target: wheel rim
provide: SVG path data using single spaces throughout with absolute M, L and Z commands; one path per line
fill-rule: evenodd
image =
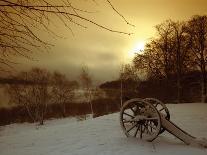
M 131 99 L 124 103 L 124 105 L 121 110 L 120 115 L 120 120 L 121 126 L 123 130 L 127 137 L 134 137 L 142 139 L 149 141 L 153 141 L 158 135 L 160 131 L 161 127 L 161 121 L 159 113 L 155 107 L 151 104 L 147 102 L 137 98 L 138 99 Z
M 170 120 L 170 115 L 169 111 L 167 107 L 164 103 L 157 99 L 153 98 L 145 98 L 144 101 L 146 101 L 152 104 L 153 104 L 153 105 L 158 111 L 162 116 L 164 116 L 165 119 Z M 161 127 L 160 134 L 164 132 L 165 130 L 165 129 Z
M 170 115 L 169 111 L 167 107 L 164 103 L 157 99 L 153 98 L 145 98 L 144 101 L 146 101 L 154 105 L 155 108 L 156 106 L 156 108 L 159 112 L 160 113 L 164 115 L 167 120 L 170 120 Z

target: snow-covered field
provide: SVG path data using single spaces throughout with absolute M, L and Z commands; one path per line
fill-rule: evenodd
M 119 114 L 117 113 L 101 117 L 84 121 L 76 121 L 76 119 L 62 119 L 46 121 L 45 125 L 40 127 L 33 124 L 23 123 L 25 124 L 14 124 L 2 127 L 0 127 L 0 155 L 67 155 L 133 155 L 137 154 L 142 155 L 149 155 L 153 154 L 166 155 L 207 155 L 207 149 L 192 146 L 188 146 L 168 133 L 166 132 L 161 135 L 151 143 L 132 138 L 126 138 L 121 129 L 119 123 Z M 188 104 L 172 105 L 174 104 L 167 105 L 170 111 L 172 121 L 185 130 L 194 136 L 199 137 L 207 137 L 207 104 L 201 104 Z

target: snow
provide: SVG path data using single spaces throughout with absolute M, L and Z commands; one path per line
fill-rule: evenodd
M 182 155 L 207 155 L 207 149 L 193 146 L 188 146 L 168 133 L 165 132 L 152 142 L 147 142 L 132 138 L 126 138 L 121 129 L 119 122 L 119 113 L 115 113 L 97 118 L 85 120 L 86 121 L 77 121 L 74 117 L 73 119 L 69 118 L 52 120 L 46 121 L 45 126 L 38 126 L 34 124 L 25 123 L 21 124 L 13 124 L 1 127 L 0 128 L 0 155 L 48 155 L 132 155 L 136 154 L 145 155 Z M 172 121 L 180 127 L 192 135 L 198 137 L 207 137 L 207 104 L 198 103 L 194 104 L 178 104 L 180 105 L 171 104 L 167 105 L 170 111 Z

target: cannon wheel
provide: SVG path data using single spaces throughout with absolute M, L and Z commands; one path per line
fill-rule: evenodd
M 159 113 L 155 107 L 151 104 L 148 102 L 138 98 L 134 98 L 136 99 L 131 99 L 125 102 L 122 108 L 121 107 L 120 118 L 120 123 L 122 128 L 124 132 L 127 137 L 135 137 L 149 141 L 153 141 L 159 134 L 161 129 L 161 118 Z
M 157 99 L 153 98 L 145 98 L 144 101 L 146 101 L 152 104 L 153 104 L 153 105 L 159 112 L 160 113 L 166 118 L 164 119 L 170 120 L 170 115 L 169 111 L 167 107 L 164 103 Z M 165 130 L 165 129 L 161 127 L 160 134 L 164 132 Z

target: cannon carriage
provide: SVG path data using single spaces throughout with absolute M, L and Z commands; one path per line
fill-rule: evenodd
M 164 103 L 157 99 L 151 98 L 142 99 L 138 98 L 134 98 L 129 100 L 124 103 L 121 109 L 120 114 L 120 123 L 122 128 L 124 132 L 127 137 L 133 137 L 142 139 L 150 142 L 157 138 L 159 134 L 161 134 L 165 131 L 167 131 L 188 145 L 195 145 L 205 147 L 207 147 L 207 141 L 198 139 L 180 128 L 170 120 L 170 113 L 167 107 Z

